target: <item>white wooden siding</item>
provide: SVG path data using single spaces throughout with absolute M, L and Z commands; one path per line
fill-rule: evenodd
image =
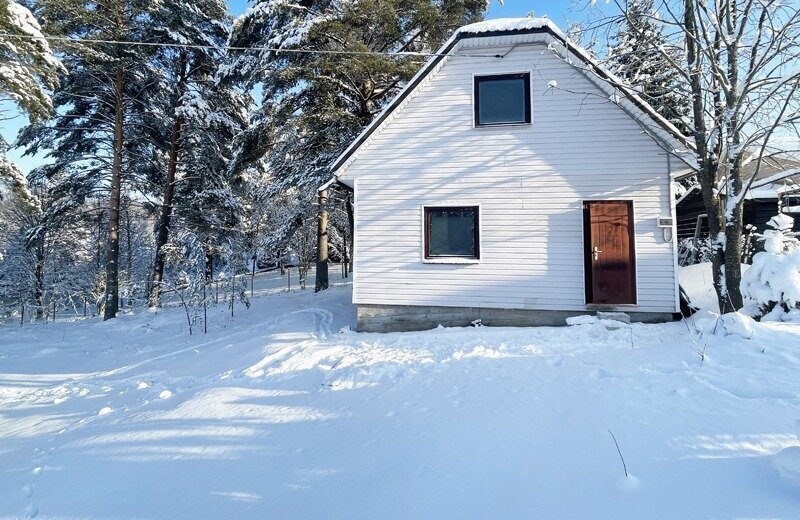
M 585 310 L 582 200 L 634 199 L 638 305 L 628 311 L 676 312 L 675 256 L 673 244 L 665 242 L 657 218 L 672 215 L 667 154 L 632 118 L 578 70 L 551 53 L 544 45 L 518 47 L 504 59 L 453 57 L 433 71 L 339 171 L 340 178 L 356 187 L 355 304 L 433 305 L 566 310 Z M 424 205 L 481 205 L 481 260 L 474 264 L 433 264 L 422 262 L 422 209 Z M 532 125 L 473 128 L 473 75 L 531 71 Z M 550 80 L 558 81 L 558 89 L 547 87 Z M 477 39 L 466 41 L 471 47 L 481 42 Z M 461 52 L 475 52 L 475 48 L 461 47 Z

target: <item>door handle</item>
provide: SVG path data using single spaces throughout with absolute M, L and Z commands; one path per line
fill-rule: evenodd
M 603 252 L 604 251 L 600 250 L 597 246 L 595 246 L 592 248 L 592 252 L 593 260 L 598 260 L 599 256 L 599 254 Z

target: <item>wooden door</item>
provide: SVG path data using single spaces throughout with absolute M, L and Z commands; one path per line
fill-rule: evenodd
M 636 286 L 633 217 L 633 205 L 631 201 L 600 201 L 584 203 L 584 224 L 586 279 L 586 303 L 603 304 L 636 304 Z

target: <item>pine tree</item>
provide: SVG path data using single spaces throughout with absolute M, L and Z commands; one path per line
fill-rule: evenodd
M 251 9 L 234 23 L 231 44 L 235 46 L 278 48 L 286 51 L 256 51 L 239 53 L 225 69 L 227 79 L 249 87 L 262 83 L 263 91 L 260 109 L 254 114 L 250 129 L 240 137 L 232 169 L 261 168 L 268 177 L 265 198 L 290 193 L 303 202 L 296 211 L 311 213 L 315 189 L 330 177 L 329 165 L 417 71 L 424 60 L 417 56 L 387 55 L 392 52 L 432 52 L 459 26 L 482 19 L 487 2 L 479 0 L 433 2 L 429 0 L 364 0 L 353 2 L 323 0 L 288 3 L 278 0 L 255 0 Z M 276 248 L 285 243 L 303 219 L 296 213 L 288 218 L 273 241 Z M 309 48 L 321 52 L 305 53 L 289 51 Z M 361 54 L 336 54 L 342 51 Z
M 187 208 L 197 203 L 197 197 L 210 186 L 224 191 L 219 175 L 227 169 L 226 159 L 231 155 L 225 150 L 231 146 L 234 135 L 241 130 L 240 120 L 245 107 L 230 87 L 221 87 L 215 80 L 215 73 L 226 56 L 216 48 L 224 46 L 229 36 L 231 19 L 227 12 L 227 3 L 220 0 L 204 0 L 198 1 L 170 0 L 162 3 L 153 14 L 153 34 L 155 41 L 167 44 L 198 44 L 211 46 L 207 48 L 162 47 L 154 57 L 159 67 L 166 72 L 168 88 L 163 90 L 164 97 L 158 119 L 166 124 L 162 132 L 162 148 L 167 156 L 166 172 L 161 183 L 161 205 L 156 237 L 156 252 L 152 272 L 149 304 L 156 307 L 159 303 L 160 288 L 164 277 L 165 259 L 161 249 L 169 242 L 171 222 L 176 205 Z M 225 204 L 226 200 L 206 200 L 210 205 L 198 210 L 216 214 L 230 210 Z
M 143 125 L 149 107 L 144 105 L 147 91 L 160 81 L 160 74 L 147 64 L 153 48 L 121 44 L 97 44 L 88 43 L 66 45 L 64 62 L 70 73 L 64 77 L 53 97 L 54 104 L 59 110 L 57 116 L 47 124 L 34 125 L 25 130 L 20 140 L 28 149 L 29 154 L 45 149 L 54 162 L 37 169 L 34 175 L 48 179 L 59 179 L 53 190 L 56 200 L 47 217 L 54 219 L 79 208 L 89 198 L 107 192 L 108 210 L 104 319 L 115 318 L 119 308 L 119 252 L 120 204 L 126 184 L 131 185 L 137 182 L 134 173 L 148 170 L 137 167 L 150 158 L 147 146 L 149 132 Z M 72 38 L 108 40 L 116 42 L 143 41 L 150 29 L 149 18 L 151 3 L 144 0 L 43 0 L 43 12 L 53 30 Z
M 743 296 L 752 301 L 762 319 L 770 321 L 790 321 L 800 316 L 800 241 L 797 233 L 792 232 L 794 219 L 788 215 L 781 213 L 767 221 L 768 229 L 762 234 L 756 234 L 757 239 L 764 242 L 764 250 L 755 254 L 751 267 L 743 274 L 741 284 Z
M 670 56 L 674 63 L 681 63 L 681 49 L 663 52 L 669 48 L 664 32 L 664 26 L 659 20 L 653 5 L 653 0 L 627 0 L 624 16 L 613 39 L 615 43 L 610 47 L 605 61 L 610 71 L 636 90 L 655 110 L 674 125 L 685 135 L 691 135 L 689 94 L 679 74 L 669 61 Z
M 48 91 L 57 85 L 58 73 L 63 71 L 62 65 L 54 56 L 47 41 L 43 39 L 40 25 L 30 10 L 18 3 L 10 0 L 0 0 L 0 101 L 9 99 L 33 121 L 38 121 L 48 116 L 52 109 L 52 103 Z M 24 177 L 18 169 L 5 155 L 9 145 L 0 135 L 0 183 L 4 184 L 24 198 L 29 198 Z M 0 109 L 0 121 L 3 115 Z
M 194 151 L 187 157 L 181 169 L 182 180 L 178 185 L 178 201 L 176 207 L 181 222 L 186 230 L 194 234 L 205 249 L 205 271 L 207 280 L 213 276 L 213 259 L 215 254 L 231 244 L 242 242 L 242 217 L 245 212 L 241 195 L 247 187 L 243 172 L 230 169 L 234 139 L 246 128 L 250 98 L 226 86 L 218 84 L 208 84 L 204 90 L 204 99 L 185 115 L 187 121 L 186 148 Z

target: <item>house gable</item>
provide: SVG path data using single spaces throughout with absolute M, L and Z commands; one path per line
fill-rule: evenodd
M 524 52 L 525 47 L 538 44 L 540 54 L 549 53 L 571 66 L 595 86 L 590 95 L 604 97 L 637 122 L 644 134 L 648 135 L 680 162 L 683 170 L 696 168 L 692 153 L 692 143 L 620 80 L 602 69 L 584 50 L 571 44 L 561 31 L 546 18 L 492 20 L 463 27 L 457 31 L 409 82 L 406 86 L 337 159 L 330 167 L 339 181 L 351 186 L 346 174 L 349 164 L 367 147 L 374 136 L 384 130 L 389 123 L 399 117 L 407 104 L 446 66 L 463 66 L 471 62 L 476 74 L 480 73 L 482 65 L 490 70 L 509 57 L 512 52 Z

